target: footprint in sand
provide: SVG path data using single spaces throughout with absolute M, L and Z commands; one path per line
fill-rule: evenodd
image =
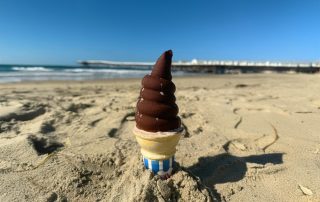
M 46 112 L 45 107 L 46 106 L 41 104 L 35 103 L 25 103 L 25 104 L 18 102 L 10 102 L 5 106 L 1 106 L 0 121 L 6 121 L 4 122 L 10 121 L 14 119 L 18 121 L 26 121 L 31 120 L 45 113 Z
M 279 138 L 278 132 L 276 128 L 271 123 L 270 125 L 272 129 L 273 130 L 269 133 L 271 134 L 265 135 L 265 134 L 259 138 L 255 139 L 256 140 L 238 138 L 238 139 L 231 140 L 227 142 L 223 145 L 224 150 L 227 152 L 232 153 L 236 153 L 240 151 L 245 152 L 253 152 L 251 151 L 258 152 L 265 152 L 267 148 L 268 148 L 276 142 Z M 234 128 L 236 129 L 240 124 L 242 121 L 241 117 L 240 119 L 236 124 Z
M 70 104 L 69 104 L 65 106 L 64 105 L 64 109 L 67 111 L 70 111 L 75 113 L 79 113 L 78 112 L 90 107 L 92 107 L 92 104 L 84 103 L 80 103 L 74 104 L 76 103 L 72 103 Z
M 30 143 L 40 156 L 41 155 L 46 154 L 50 154 L 58 150 L 64 146 L 63 144 L 56 141 L 49 136 L 43 137 L 45 136 L 40 136 L 30 135 L 28 138 L 28 139 Z
M 277 128 L 271 124 L 269 125 L 271 126 L 273 131 L 272 132 L 270 135 L 264 135 L 261 137 L 255 140 L 255 142 L 259 148 L 260 148 L 265 152 L 267 148 L 268 148 L 275 143 L 276 143 L 276 142 L 279 138 L 279 136 Z
M 40 133 L 45 134 L 47 134 L 55 131 L 56 129 L 54 125 L 55 120 L 53 118 L 52 120 L 46 121 L 41 124 L 40 129 Z
M 124 115 L 120 121 L 119 125 L 117 128 L 113 128 L 108 132 L 108 136 L 113 138 L 117 138 L 121 136 L 122 137 L 127 137 L 132 135 L 132 131 L 133 125 L 131 122 L 135 120 L 134 118 L 135 114 L 135 112 L 128 112 L 128 113 Z M 129 125 L 131 126 L 128 126 Z
M 194 135 L 198 135 L 202 134 L 204 130 L 204 126 L 209 122 L 202 117 L 199 113 L 192 113 L 182 112 L 180 116 L 181 118 L 182 126 L 184 129 L 184 133 L 183 137 L 187 138 L 192 136 Z

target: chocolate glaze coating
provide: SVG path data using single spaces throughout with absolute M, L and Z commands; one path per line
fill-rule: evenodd
M 154 66 L 150 75 L 146 75 L 142 80 L 142 86 L 137 104 L 135 117 L 136 123 L 137 128 L 147 131 L 151 132 L 166 131 L 171 131 L 177 129 L 181 127 L 181 119 L 177 116 L 179 109 L 175 102 L 176 100 L 174 93 L 176 89 L 174 83 L 171 81 L 172 77 L 171 73 L 172 51 L 168 50 L 163 53 L 159 58 Z

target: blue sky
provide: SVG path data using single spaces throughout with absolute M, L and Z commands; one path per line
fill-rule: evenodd
M 189 59 L 245 60 L 302 61 L 320 61 L 320 55 L 320 1 L 256 0 L 201 0 L 197 1 L 185 0 L 133 0 L 129 1 L 85 0 L 0 0 L 0 63 L 5 64 L 72 64 L 81 59 L 99 59 L 129 61 L 154 61 L 165 49 L 174 49 L 174 60 Z

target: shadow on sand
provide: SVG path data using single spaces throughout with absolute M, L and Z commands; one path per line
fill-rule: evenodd
M 256 155 L 252 155 L 245 157 L 239 157 L 226 153 L 215 156 L 205 157 L 201 157 L 198 159 L 198 163 L 186 168 L 189 171 L 194 175 L 200 178 L 203 183 L 207 186 L 211 188 L 216 184 L 224 183 L 229 182 L 235 182 L 243 179 L 248 169 L 246 164 L 247 162 L 254 163 L 258 164 L 262 166 L 268 163 L 279 164 L 283 163 L 283 153 L 277 153 Z

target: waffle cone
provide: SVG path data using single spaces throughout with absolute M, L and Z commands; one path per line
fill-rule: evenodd
M 141 148 L 141 152 L 143 156 L 149 159 L 154 160 L 161 160 L 168 159 L 174 155 L 176 151 L 176 147 L 179 141 L 182 134 L 183 130 L 182 128 L 175 131 L 169 132 L 147 132 L 139 129 L 135 127 L 133 130 L 133 132 Z

